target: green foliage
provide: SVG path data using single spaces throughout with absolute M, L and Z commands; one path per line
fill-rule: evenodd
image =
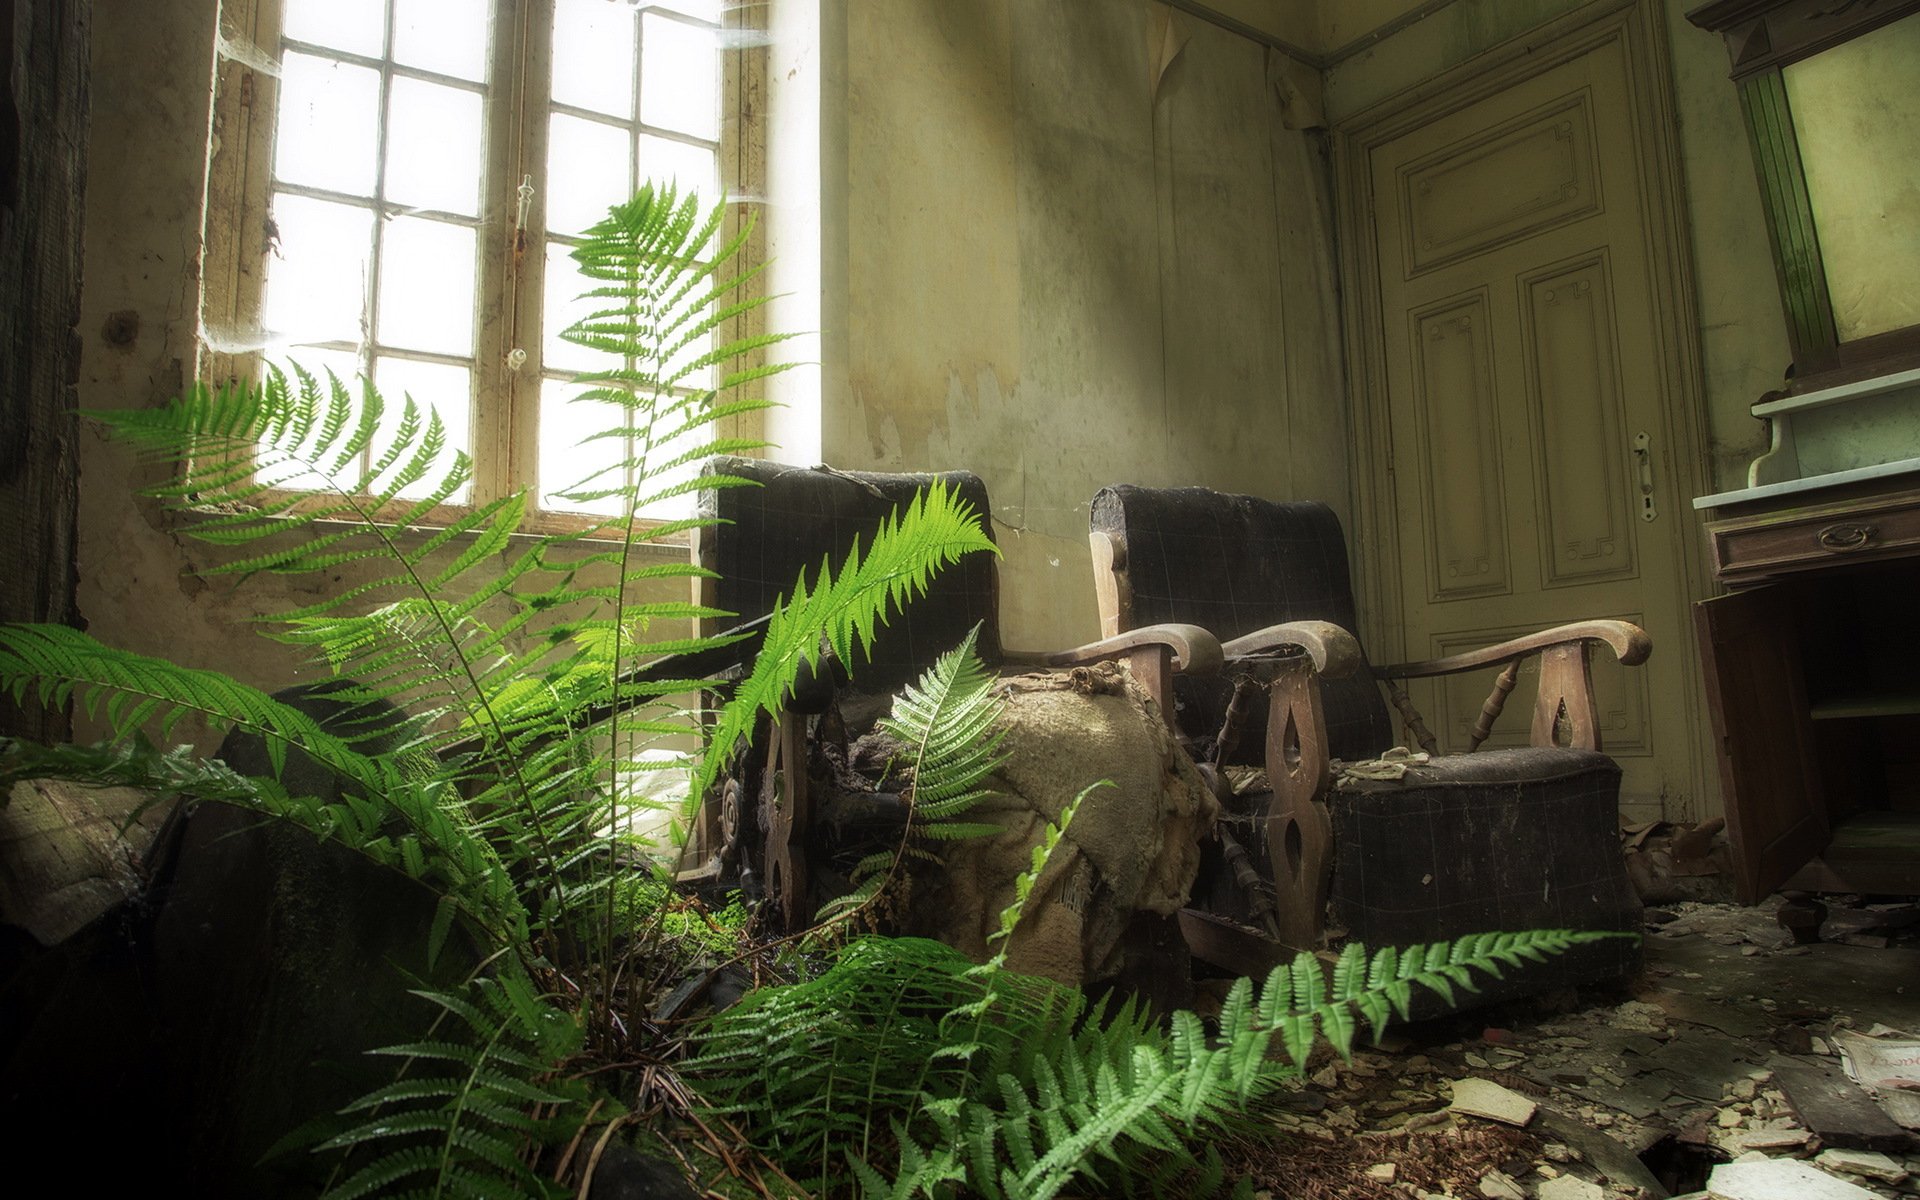
M 849 876 L 853 890 L 826 905 L 819 917 L 823 920 L 859 909 L 875 900 L 912 844 L 990 835 L 1001 831 L 998 825 L 962 821 L 963 814 L 991 792 L 979 786 L 1005 758 L 998 751 L 1005 732 L 992 729 L 1005 704 L 995 693 L 996 678 L 988 672 L 974 648 L 979 630 L 977 625 L 958 646 L 939 657 L 920 679 L 895 698 L 890 716 L 880 720 L 878 727 L 909 749 L 908 819 L 898 846 L 869 855 L 856 864 Z
M 675 653 L 716 651 L 735 639 L 679 636 L 686 621 L 729 616 L 687 601 L 640 598 L 705 571 L 634 554 L 638 541 L 687 533 L 710 519 L 652 520 L 649 507 L 678 495 L 746 482 L 687 470 L 712 456 L 750 451 L 763 444 L 728 431 L 765 402 L 742 391 L 785 366 L 762 358 L 782 335 L 735 333 L 763 299 L 744 290 L 759 270 L 740 261 L 751 227 L 727 231 L 723 210 L 650 185 L 592 229 L 574 254 L 591 286 L 588 315 L 560 336 L 606 357 L 574 400 L 602 414 L 584 443 L 605 466 L 561 494 L 582 502 L 617 501 L 618 514 L 571 535 L 526 536 L 524 493 L 450 510 L 473 482 L 472 464 L 431 409 L 296 366 L 253 382 L 197 387 L 161 409 L 94 414 L 121 440 L 174 472 L 151 494 L 192 513 L 180 531 L 221 548 L 207 572 L 291 577 L 318 598 L 262 620 L 264 631 L 352 682 L 335 689 L 341 703 L 408 714 L 401 728 L 347 732 L 225 676 L 119 650 L 65 627 L 0 626 L 0 692 L 59 705 L 74 697 L 109 726 L 111 743 L 91 750 L 6 747 L 0 769 L 112 780 L 232 803 L 287 820 L 425 882 L 444 897 L 429 940 L 436 951 L 457 918 L 471 926 L 494 966 L 463 995 L 431 994 L 457 1033 L 390 1050 L 409 1058 L 404 1078 L 354 1107 L 365 1119 L 328 1146 L 358 1153 L 336 1194 L 537 1194 L 524 1164 L 538 1144 L 569 1132 L 568 1118 L 534 1121 L 528 1108 L 574 1095 L 550 1076 L 576 1050 L 604 1062 L 625 1060 L 652 982 L 736 951 L 745 916 L 736 908 L 711 915 L 654 880 L 616 829 L 643 747 L 696 728 L 674 699 L 706 684 L 638 668 Z M 905 508 L 835 573 L 824 563 L 771 618 L 754 671 L 719 718 L 714 747 L 698 765 L 696 798 L 758 713 L 779 705 L 801 664 L 819 661 L 823 639 L 851 666 L 880 623 L 960 554 L 991 546 L 976 513 L 937 486 Z M 255 779 L 147 743 L 189 713 L 261 736 L 274 778 Z M 532 978 L 563 981 L 574 1016 L 535 994 Z M 322 768 L 326 785 L 285 768 L 296 747 Z
M 0 624 L 0 686 L 19 704 L 31 699 L 54 708 L 75 697 L 89 716 L 102 715 L 115 730 L 128 735 L 153 720 L 164 737 L 181 717 L 192 713 L 221 720 L 260 735 L 277 771 L 284 763 L 288 744 L 297 744 L 337 772 L 367 784 L 379 779 L 378 765 L 305 714 L 219 672 L 187 668 L 162 660 L 108 647 L 80 631 L 61 625 Z
M 510 968 L 495 976 L 477 978 L 461 993 L 421 990 L 414 993 L 438 1006 L 449 1029 L 416 1042 L 379 1048 L 372 1053 L 402 1059 L 408 1068 L 395 1082 L 356 1100 L 343 1111 L 358 1122 L 317 1149 L 355 1153 L 367 1160 L 330 1186 L 328 1196 L 343 1200 L 396 1191 L 406 1195 L 511 1198 L 567 1195 L 569 1191 L 532 1171 L 528 1159 L 545 1142 L 572 1133 L 585 1087 L 557 1075 L 564 1062 L 581 1048 L 583 1031 L 577 1018 L 539 996 L 523 974 Z
M 873 643 L 876 627 L 913 597 L 924 594 L 932 574 L 970 552 L 997 552 L 971 505 L 936 480 L 903 509 L 885 519 L 863 557 L 857 537 L 838 577 L 824 561 L 810 590 L 804 572 L 791 598 L 783 598 L 774 610 L 751 673 L 721 712 L 695 779 L 695 796 L 703 794 L 760 714 L 777 715 L 803 666 L 821 663 L 824 643 L 848 668 L 856 671 Z
M 913 939 L 862 938 L 817 980 L 762 990 L 714 1020 L 703 1041 L 708 1050 L 688 1068 L 702 1094 L 741 1123 L 815 1194 L 901 1197 L 970 1194 L 1031 1200 L 1055 1196 L 1077 1181 L 1109 1194 L 1129 1181 L 1209 1168 L 1197 1140 L 1230 1122 L 1304 1067 L 1317 1036 L 1348 1055 L 1356 1016 L 1403 1008 L 1410 986 L 1471 987 L 1473 972 L 1489 973 L 1615 934 L 1546 931 L 1481 935 L 1373 954 L 1351 945 L 1329 972 L 1310 954 L 1275 969 L 1262 984 L 1236 982 L 1211 1033 L 1192 1012 L 1177 1012 L 1164 1028 L 1131 1003 L 1106 1011 L 1078 991 L 970 962 L 949 947 Z

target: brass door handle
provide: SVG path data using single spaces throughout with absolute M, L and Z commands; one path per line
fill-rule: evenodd
M 1867 546 L 1877 531 L 1876 526 L 1847 523 L 1843 523 L 1826 527 L 1817 533 L 1817 541 L 1821 547 L 1831 552 L 1841 553 L 1861 549 Z

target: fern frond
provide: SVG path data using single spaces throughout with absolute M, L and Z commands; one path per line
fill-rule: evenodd
M 29 697 L 51 708 L 75 698 L 90 715 L 99 711 L 105 698 L 104 713 L 116 737 L 129 737 L 150 719 L 158 719 L 163 736 L 181 716 L 192 713 L 245 728 L 263 737 L 275 773 L 283 768 L 288 746 L 299 745 L 327 767 L 370 786 L 381 777 L 377 764 L 302 712 L 219 672 L 185 667 L 105 645 L 89 635 L 64 625 L 0 624 L 0 689 L 21 704 Z M 129 697 L 143 702 L 128 708 Z
M 886 888 L 903 860 L 918 850 L 916 843 L 949 841 L 1001 833 L 1000 826 L 960 821 L 956 818 L 990 793 L 977 787 L 1005 758 L 997 752 L 1005 731 L 988 734 L 1005 705 L 994 693 L 995 681 L 974 650 L 979 631 L 978 625 L 956 647 L 940 656 L 924 674 L 894 699 L 891 715 L 878 721 L 879 728 L 909 748 L 907 818 L 894 851 L 869 855 L 856 863 L 849 875 L 850 892 L 826 904 L 816 919 L 823 921 L 866 908 Z
M 843 662 L 854 670 L 872 645 L 876 627 L 912 597 L 924 594 L 932 573 L 974 551 L 997 552 L 971 506 L 937 481 L 883 521 L 864 556 L 856 542 L 837 578 L 824 562 L 810 589 L 804 571 L 791 598 L 775 606 L 752 671 L 720 713 L 696 774 L 692 796 L 704 796 L 736 744 L 762 713 L 777 716 L 802 667 L 819 664 L 823 640 Z
M 573 1018 L 542 999 L 511 962 L 500 976 L 475 978 L 464 992 L 416 991 L 455 1019 L 456 1032 L 448 1037 L 381 1048 L 374 1053 L 401 1058 L 417 1072 L 355 1101 L 342 1112 L 365 1118 L 317 1147 L 320 1151 L 373 1152 L 379 1155 L 328 1188 L 327 1197 L 360 1197 L 397 1190 L 427 1196 L 559 1196 L 567 1193 L 531 1169 L 529 1149 L 570 1137 L 573 1125 L 530 1113 L 536 1105 L 573 1110 L 584 1091 L 577 1083 L 556 1078 L 558 1067 L 580 1045 L 580 1030 Z

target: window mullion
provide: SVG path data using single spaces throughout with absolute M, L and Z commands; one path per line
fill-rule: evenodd
M 544 7 L 544 0 L 496 0 L 492 8 L 491 61 L 483 127 L 486 144 L 479 253 L 473 396 L 474 502 L 483 505 L 513 491 L 517 477 L 511 443 L 516 384 L 526 371 L 524 364 L 516 372 L 516 273 L 514 268 L 516 196 L 523 166 L 520 136 L 529 54 L 527 35 L 532 11 Z
M 764 137 L 766 102 L 766 34 L 769 20 L 766 5 L 728 5 L 723 18 L 725 28 L 735 35 L 732 46 L 722 52 L 729 60 L 722 70 L 722 118 L 720 136 L 721 188 L 730 197 L 757 197 L 764 194 L 766 145 Z M 727 420 L 717 432 L 730 437 L 761 439 L 767 435 L 763 413 L 756 411 Z M 750 338 L 765 331 L 764 309 L 756 308 L 728 323 L 718 334 L 728 340 Z M 766 225 L 756 220 L 742 259 L 747 263 L 766 262 L 768 257 Z M 758 202 L 737 200 L 728 206 L 727 232 L 730 237 L 751 217 Z M 769 360 L 765 348 L 752 352 L 739 367 L 756 368 Z M 757 293 L 764 291 L 764 276 L 747 285 Z
M 235 56 L 218 59 L 214 127 L 222 133 L 212 152 L 208 179 L 203 240 L 202 346 L 201 373 L 206 378 L 231 381 L 257 377 L 261 356 L 255 345 L 269 237 L 273 118 L 279 80 Z M 275 46 L 279 38 L 279 4 L 244 0 L 226 0 L 221 11 L 223 33 L 255 46 Z
M 504 284 L 500 326 L 504 340 L 499 357 L 502 401 L 494 444 L 501 469 L 513 487 L 524 488 L 538 498 L 536 439 L 542 364 L 542 323 L 547 97 L 550 90 L 553 0 L 503 0 L 503 9 L 511 11 L 515 52 L 510 75 L 502 77 L 510 104 L 501 127 L 506 140 L 501 155 L 512 167 L 501 177 L 504 236 L 498 240 Z M 523 181 L 530 181 L 532 191 L 523 214 L 519 190 Z

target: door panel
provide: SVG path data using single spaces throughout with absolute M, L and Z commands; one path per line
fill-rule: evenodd
M 1414 403 L 1425 453 L 1423 466 L 1441 502 L 1425 508 L 1430 565 L 1427 593 L 1436 601 L 1510 591 L 1505 530 L 1507 519 L 1497 411 L 1493 403 L 1493 351 L 1486 297 L 1482 293 L 1414 315 L 1413 350 L 1418 357 Z
M 1399 578 L 1398 628 L 1408 657 L 1438 655 L 1566 621 L 1639 613 L 1656 646 L 1650 664 L 1632 671 L 1596 661 L 1604 747 L 1624 766 L 1623 808 L 1636 816 L 1661 816 L 1664 797 L 1690 791 L 1693 774 L 1687 659 L 1692 653 L 1679 539 L 1692 536 L 1691 511 L 1662 472 L 1663 341 L 1654 325 L 1651 269 L 1624 49 L 1612 41 L 1373 147 L 1370 164 L 1391 458 L 1386 466 L 1395 537 L 1367 549 L 1370 569 Z M 1481 678 L 1408 687 L 1448 749 L 1461 750 L 1494 673 Z M 1524 742 L 1533 687 L 1530 676 L 1512 698 L 1492 745 Z
M 1613 294 L 1604 251 L 1568 265 L 1556 265 L 1524 278 L 1521 343 L 1526 360 L 1527 411 L 1534 430 L 1534 488 L 1545 504 L 1537 527 L 1545 587 L 1575 586 L 1634 574 L 1636 544 L 1626 486 L 1630 477 L 1622 400 L 1614 367 L 1617 357 L 1609 300 Z
M 1450 144 L 1396 168 L 1409 278 L 1562 222 L 1592 214 L 1599 198 L 1593 177 L 1591 121 L 1585 96 L 1577 95 Z

